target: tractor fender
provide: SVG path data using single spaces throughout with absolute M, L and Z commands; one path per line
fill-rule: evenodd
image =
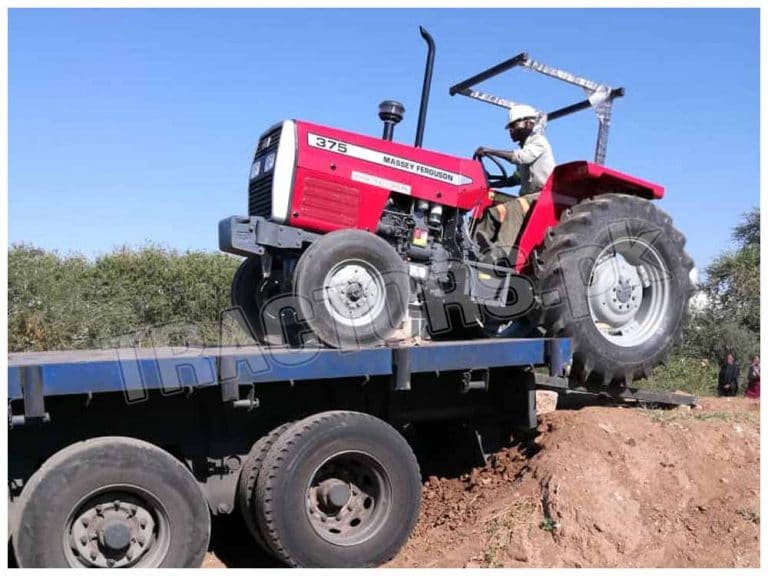
M 519 274 L 530 266 L 529 258 L 533 252 L 543 244 L 547 230 L 557 225 L 563 211 L 585 199 L 608 193 L 621 193 L 653 200 L 663 198 L 664 188 L 657 184 L 587 161 L 576 161 L 557 166 L 547 181 L 529 215 L 519 240 L 515 269 Z

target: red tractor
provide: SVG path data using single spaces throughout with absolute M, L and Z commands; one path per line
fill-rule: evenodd
M 232 282 L 232 303 L 242 311 L 243 323 L 257 340 L 268 345 L 303 345 L 314 339 L 333 347 L 378 345 L 406 333 L 424 338 L 464 338 L 474 335 L 518 337 L 549 335 L 572 338 L 572 374 L 608 383 L 644 377 L 664 359 L 681 333 L 692 289 L 693 262 L 684 250 L 685 238 L 653 201 L 662 197 L 663 187 L 603 166 L 613 100 L 625 92 L 544 65 L 520 54 L 449 88 L 451 95 L 459 94 L 507 109 L 516 104 L 473 88 L 476 84 L 517 66 L 576 85 L 586 91 L 588 99 L 541 116 L 550 121 L 588 107 L 596 111 L 599 127 L 595 162 L 577 161 L 557 166 L 529 213 L 510 261 L 490 261 L 472 237 L 474 226 L 494 200 L 493 186 L 507 177 L 502 163 L 491 157 L 501 173 L 489 174 L 480 158 L 462 158 L 421 149 L 434 57 L 434 41 L 422 27 L 428 51 L 415 146 L 392 142 L 394 125 L 401 120 L 405 108 L 395 101 L 383 101 L 378 112 L 385 125 L 382 139 L 291 119 L 272 126 L 259 139 L 249 177 L 249 215 L 229 217 L 219 223 L 220 249 L 245 257 Z

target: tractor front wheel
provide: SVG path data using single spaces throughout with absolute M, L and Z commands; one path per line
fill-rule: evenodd
M 233 278 L 231 289 L 231 303 L 238 311 L 237 319 L 243 329 L 256 341 L 265 345 L 297 345 L 296 341 L 301 330 L 301 326 L 298 320 L 298 310 L 289 285 L 284 281 L 283 261 L 273 257 L 270 276 L 266 279 L 263 272 L 262 258 L 258 256 L 251 256 L 242 261 Z
M 326 234 L 311 245 L 300 258 L 294 273 L 295 294 L 302 319 L 323 342 L 335 348 L 377 344 L 392 336 L 402 323 L 406 315 L 410 296 L 410 282 L 404 261 L 388 243 L 376 235 L 361 230 L 345 229 Z

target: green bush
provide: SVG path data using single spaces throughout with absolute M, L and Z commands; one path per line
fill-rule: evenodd
M 690 357 L 704 357 L 721 364 L 727 352 L 732 352 L 743 366 L 747 365 L 752 355 L 758 353 L 760 338 L 760 209 L 755 208 L 743 215 L 740 224 L 733 229 L 732 237 L 735 248 L 723 251 L 706 269 L 706 279 L 700 286 L 710 303 L 692 317 L 685 333 L 685 340 L 680 350 L 681 354 Z
M 151 328 L 155 345 L 175 345 L 187 342 L 215 344 L 218 340 L 220 312 L 229 307 L 229 286 L 240 259 L 225 254 L 190 251 L 183 253 L 151 245 L 136 249 L 124 247 L 91 260 L 78 254 L 62 255 L 26 245 L 13 245 L 8 253 L 9 351 L 28 351 L 96 348 L 111 344 L 114 339 L 139 335 Z
M 699 359 L 683 356 L 673 356 L 666 365 L 659 366 L 655 369 L 651 378 L 647 382 L 637 383 L 644 388 L 674 392 L 679 391 L 702 396 L 711 396 L 717 394 L 717 377 L 719 368 L 717 364 L 706 359 Z

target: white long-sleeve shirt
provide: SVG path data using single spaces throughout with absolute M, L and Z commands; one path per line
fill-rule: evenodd
M 550 144 L 543 134 L 532 133 L 526 140 L 522 148 L 509 153 L 510 161 L 518 165 L 521 186 L 519 195 L 536 193 L 541 190 L 555 167 L 555 159 Z

